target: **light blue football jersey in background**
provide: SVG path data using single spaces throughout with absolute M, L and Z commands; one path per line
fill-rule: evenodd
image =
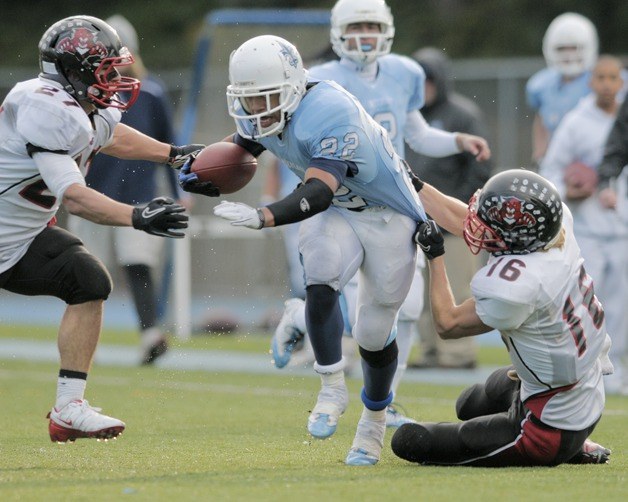
M 574 79 L 563 83 L 561 73 L 553 68 L 545 68 L 531 77 L 526 86 L 526 96 L 528 105 L 540 115 L 547 130 L 552 134 L 566 113 L 575 107 L 582 98 L 591 92 L 589 84 L 591 72 L 587 71 Z
M 357 98 L 368 113 L 383 127 L 387 130 L 397 152 L 402 156 L 405 149 L 404 142 L 404 130 L 408 112 L 420 109 L 424 104 L 425 73 L 421 67 L 413 60 L 407 57 L 394 54 L 390 54 L 377 59 L 378 68 L 376 77 L 372 79 L 365 78 L 357 74 L 359 70 L 352 61 L 333 61 L 313 67 L 309 70 L 310 77 L 317 80 L 333 80 Z

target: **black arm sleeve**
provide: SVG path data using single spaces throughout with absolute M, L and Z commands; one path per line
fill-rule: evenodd
M 327 209 L 331 204 L 334 194 L 327 184 L 316 178 L 310 178 L 305 183 L 300 185 L 290 194 L 281 200 L 267 206 L 274 217 L 275 226 L 287 224 L 301 221 Z
M 606 188 L 609 184 L 610 179 L 618 176 L 621 172 L 623 168 L 628 162 L 628 100 L 625 100 L 618 112 L 617 117 L 608 137 L 605 147 L 604 156 L 602 161 L 597 170 L 599 178 L 599 188 Z
M 233 142 L 238 145 L 246 149 L 250 153 L 257 158 L 262 153 L 266 150 L 264 146 L 258 143 L 242 137 L 238 133 L 234 133 L 233 138 Z

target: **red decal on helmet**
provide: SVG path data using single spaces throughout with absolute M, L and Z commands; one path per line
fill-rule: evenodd
M 533 214 L 524 209 L 524 201 L 513 196 L 508 197 L 500 197 L 497 205 L 489 208 L 487 212 L 488 217 L 503 224 L 506 228 L 511 229 L 522 226 L 531 227 L 536 224 L 536 219 Z
M 76 52 L 82 55 L 98 55 L 101 57 L 106 57 L 108 53 L 106 46 L 97 39 L 97 34 L 86 28 L 78 27 L 72 30 L 71 37 L 66 37 L 60 40 L 57 45 L 57 49 L 66 52 L 72 53 Z

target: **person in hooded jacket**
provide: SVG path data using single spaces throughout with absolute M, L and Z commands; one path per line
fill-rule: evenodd
M 457 131 L 487 137 L 487 130 L 481 110 L 473 101 L 453 91 L 449 58 L 439 49 L 428 47 L 416 50 L 412 57 L 422 66 L 426 74 L 425 93 L 425 106 L 421 109 L 421 113 L 430 126 L 447 131 Z M 491 160 L 478 162 L 473 155 L 463 152 L 451 156 L 438 158 L 425 156 L 406 148 L 406 160 L 414 172 L 423 180 L 441 191 L 466 203 L 477 189 L 482 187 L 491 175 L 493 166 Z M 421 354 L 419 360 L 409 363 L 409 367 L 418 368 L 442 367 L 471 369 L 477 365 L 475 342 L 471 337 L 454 340 L 441 340 L 432 324 L 428 297 L 424 309 L 419 325 Z M 481 264 L 481 259 L 471 254 L 462 240 L 445 232 L 448 268 L 452 270 L 450 281 L 456 301 L 461 301 L 468 297 L 470 280 Z M 430 292 L 425 288 L 426 295 Z

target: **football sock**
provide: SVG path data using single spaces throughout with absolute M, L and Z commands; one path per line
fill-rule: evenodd
M 309 337 L 318 364 L 324 366 L 334 364 L 342 358 L 342 334 L 344 324 L 338 298 L 340 293 L 325 285 L 311 285 L 306 288 L 306 311 L 305 315 Z
M 60 370 L 57 385 L 57 393 L 55 407 L 58 411 L 72 401 L 83 399 L 86 386 L 86 382 L 87 374 L 85 373 L 67 370 Z

